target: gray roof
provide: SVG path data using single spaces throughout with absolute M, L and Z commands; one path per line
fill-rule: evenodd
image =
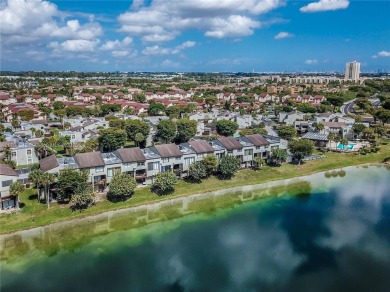
M 115 151 L 124 163 L 135 162 L 145 161 L 146 159 L 144 155 L 139 147 L 135 147 L 131 148 L 124 148 L 118 149 Z
M 79 153 L 74 156 L 76 162 L 79 166 L 81 168 L 88 168 L 100 166 L 104 166 L 106 164 L 105 163 L 102 156 L 100 152 L 90 152 L 88 153 Z
M 328 135 L 326 134 L 322 134 L 311 132 L 310 132 L 306 133 L 306 134 L 302 136 L 302 138 L 311 140 L 322 141 L 328 141 Z
M 245 136 L 252 144 L 256 146 L 261 146 L 268 145 L 271 143 L 265 139 L 262 135 L 258 134 L 254 134 L 252 135 L 247 135 Z
M 113 164 L 117 164 L 122 163 L 122 162 L 118 155 L 114 152 L 111 152 L 107 153 L 101 153 L 101 154 L 106 165 Z
M 13 176 L 18 176 L 18 175 L 14 169 L 13 169 L 9 166 L 5 164 L 0 164 L 0 175 Z
M 214 148 L 208 142 L 204 140 L 192 140 L 194 141 L 189 141 L 188 144 L 193 148 L 195 152 L 199 154 L 204 153 L 212 153 L 214 152 Z
M 243 145 L 233 137 L 222 137 L 218 139 L 218 140 L 226 149 L 230 151 L 230 150 L 237 149 L 242 149 L 243 147 Z
M 48 171 L 49 170 L 53 169 L 59 166 L 58 160 L 57 159 L 55 155 L 52 155 L 40 160 L 39 162 L 40 166 L 40 169 L 44 172 Z
M 176 144 L 172 143 L 170 144 L 155 145 L 154 147 L 159 155 L 163 158 L 174 157 L 178 157 L 182 156 L 182 154 L 179 148 Z

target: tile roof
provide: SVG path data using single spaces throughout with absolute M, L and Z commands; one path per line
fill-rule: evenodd
M 52 155 L 40 160 L 39 162 L 40 166 L 40 169 L 45 172 L 46 171 L 53 169 L 59 166 L 58 160 L 57 159 L 55 155 Z
M 247 135 L 245 136 L 253 145 L 258 146 L 262 146 L 271 144 L 261 135 L 259 134 L 254 134 L 252 135 Z
M 102 156 L 100 152 L 90 152 L 88 153 L 79 153 L 74 156 L 76 162 L 79 166 L 81 168 L 88 168 L 100 166 L 104 166 L 106 164 L 105 163 Z
M 132 148 L 124 148 L 118 149 L 115 151 L 118 155 L 122 161 L 122 162 L 126 163 L 131 162 L 136 162 L 145 161 L 146 159 L 139 147 L 134 147 Z
M 217 140 L 228 150 L 238 149 L 242 149 L 243 147 L 243 145 L 238 141 L 235 138 L 231 137 L 222 137 Z
M 177 157 L 182 156 L 182 154 L 180 150 L 176 144 L 173 143 L 169 144 L 155 145 L 154 147 L 157 151 L 160 156 L 164 158 L 173 157 Z
M 193 148 L 195 152 L 199 154 L 204 153 L 210 153 L 214 152 L 214 150 L 213 148 L 207 141 L 203 140 L 192 140 L 194 141 L 189 141 L 188 144 Z
M 17 176 L 17 175 L 16 171 L 9 166 L 5 164 L 0 164 L 0 175 L 13 176 Z

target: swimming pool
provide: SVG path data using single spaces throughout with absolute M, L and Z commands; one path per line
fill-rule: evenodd
M 343 145 L 340 143 L 337 145 L 337 149 L 352 150 L 354 149 L 352 148 L 354 148 L 356 144 L 353 144 Z

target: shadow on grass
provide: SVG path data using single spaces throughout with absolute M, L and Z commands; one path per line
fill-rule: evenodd
M 35 195 L 30 195 L 28 198 L 28 200 L 37 200 L 38 196 L 37 194 L 33 194 Z

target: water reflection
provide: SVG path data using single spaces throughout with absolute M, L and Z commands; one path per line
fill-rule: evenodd
M 83 222 L 83 228 L 76 226 L 69 231 L 69 226 L 49 231 L 43 229 L 41 236 L 28 236 L 14 235 L 1 243 L 7 252 L 1 255 L 8 261 L 2 263 L 1 291 L 69 291 L 208 291 L 386 291 L 389 286 L 390 262 L 390 173 L 381 168 L 347 170 L 345 177 L 336 176 L 326 180 L 316 177 L 307 182 L 290 182 L 281 186 L 271 186 L 265 190 L 241 190 L 228 195 L 229 200 L 216 200 L 213 196 L 175 203 L 167 209 L 139 210 L 132 216 L 126 212 L 106 218 L 97 218 L 93 221 Z M 303 200 L 292 196 L 285 196 L 258 201 L 252 199 L 282 192 L 299 192 L 312 194 Z M 184 218 L 149 225 L 135 229 L 130 227 L 145 225 L 147 220 L 154 220 L 162 216 L 167 219 L 179 216 Z M 210 213 L 214 210 L 233 205 L 241 206 L 206 216 L 194 215 L 195 210 L 205 210 Z M 22 264 L 23 253 L 28 260 Z M 12 256 L 18 252 L 17 260 Z M 41 256 L 42 252 L 51 256 Z M 101 235 L 92 238 L 91 234 Z

